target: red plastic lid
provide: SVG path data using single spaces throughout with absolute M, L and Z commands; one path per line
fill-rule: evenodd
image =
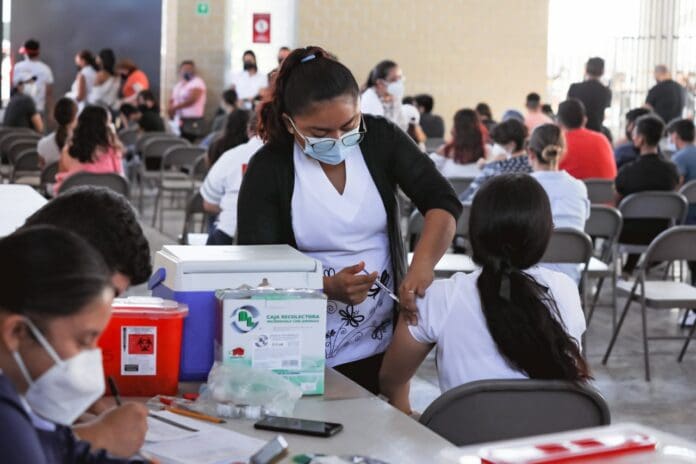
M 115 298 L 112 304 L 112 317 L 139 317 L 162 318 L 180 318 L 185 317 L 188 313 L 188 306 L 172 300 L 167 300 L 156 297 L 135 297 L 131 296 L 126 298 Z

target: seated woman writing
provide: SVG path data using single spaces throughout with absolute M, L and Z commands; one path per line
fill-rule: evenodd
M 482 268 L 471 274 L 456 274 L 449 279 L 435 281 L 417 305 L 419 312 L 418 325 L 410 326 L 400 317 L 391 345 L 386 353 L 380 373 L 381 390 L 395 406 L 410 415 L 409 381 L 432 348 L 437 345 L 437 364 L 440 387 L 443 392 L 469 382 L 485 379 L 508 379 L 523 378 L 583 381 L 590 378 L 588 367 L 581 354 L 580 339 L 586 327 L 577 287 L 566 275 L 537 266 L 545 251 L 553 229 L 552 217 L 548 197 L 539 183 L 527 174 L 504 174 L 494 178 L 481 187 L 473 201 L 470 219 L 470 234 L 474 261 Z

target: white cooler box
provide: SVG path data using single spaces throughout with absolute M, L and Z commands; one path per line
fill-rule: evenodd
M 216 334 L 217 303 L 215 290 L 237 288 L 243 285 L 254 287 L 266 285 L 276 288 L 288 288 L 321 290 L 323 286 L 323 271 L 321 262 L 305 255 L 287 245 L 231 246 L 184 246 L 172 245 L 166 246 L 156 254 L 153 274 L 148 283 L 153 295 L 187 304 L 189 308 L 189 316 L 185 319 L 182 342 L 180 380 L 206 380 L 214 359 L 214 342 Z

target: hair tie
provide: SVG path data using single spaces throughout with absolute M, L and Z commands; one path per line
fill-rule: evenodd
M 311 54 L 301 59 L 301 63 L 305 63 L 312 60 L 316 58 L 316 56 L 315 54 Z

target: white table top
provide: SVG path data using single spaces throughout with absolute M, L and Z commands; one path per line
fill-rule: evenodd
M 26 185 L 4 184 L 0 186 L 0 238 L 12 233 L 18 228 L 23 225 L 26 219 L 45 204 L 47 200 L 31 187 Z
M 434 269 L 435 273 L 439 276 L 446 275 L 450 275 L 457 272 L 461 272 L 468 273 L 473 272 L 479 268 L 468 255 L 460 254 L 446 253 L 437 264 Z M 413 258 L 413 253 L 408 253 L 408 261 L 410 265 Z
M 311 453 L 332 454 L 360 454 L 387 461 L 391 464 L 414 463 L 446 463 L 451 462 L 434 458 L 445 450 L 456 454 L 457 448 L 452 444 L 332 369 L 326 369 L 326 395 L 304 397 L 297 403 L 293 417 L 341 423 L 344 429 L 335 436 L 328 438 L 320 438 L 286 433 L 282 434 L 289 444 L 289 456 L 280 462 L 290 463 L 292 456 Z M 254 420 L 229 420 L 222 426 L 241 433 L 267 441 L 275 437 L 278 433 L 253 429 Z
M 603 427 L 591 428 L 555 434 L 544 435 L 514 440 L 509 440 L 463 447 L 453 454 L 449 449 L 443 451 L 439 457 L 445 462 L 465 464 L 479 463 L 478 455 L 483 448 L 496 446 L 521 445 L 537 445 L 588 438 L 609 432 L 618 432 L 631 431 L 645 434 L 656 439 L 658 443 L 656 451 L 652 452 L 635 453 L 614 457 L 605 457 L 589 460 L 583 460 L 582 463 L 593 464 L 605 463 L 610 464 L 627 464 L 692 463 L 696 462 L 696 443 L 688 441 L 674 435 L 669 434 L 650 427 L 631 423 L 622 423 Z

